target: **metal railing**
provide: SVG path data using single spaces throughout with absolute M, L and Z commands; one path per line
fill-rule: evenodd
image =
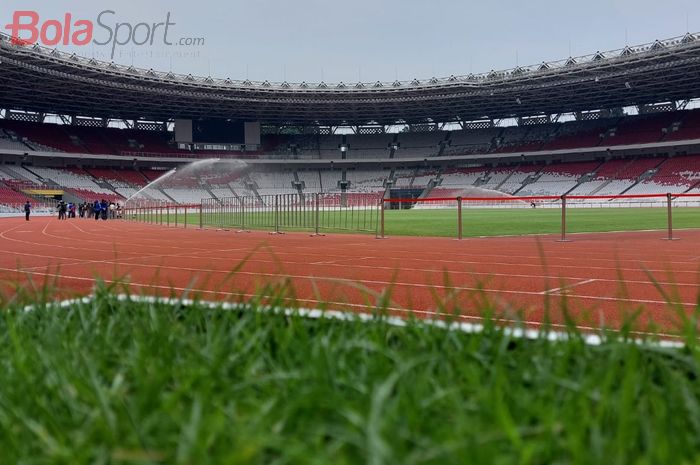
M 265 230 L 275 233 L 282 233 L 286 231 L 312 231 L 316 236 L 324 232 L 376 232 L 379 224 L 380 196 L 373 194 L 341 193 L 335 194 L 314 193 L 310 194 L 286 194 L 202 199 L 201 204 L 177 205 L 154 201 L 132 202 L 125 206 L 125 218 L 139 222 L 184 228 L 191 227 L 225 229 L 235 229 L 240 231 Z
M 203 199 L 199 204 L 171 204 L 157 201 L 131 202 L 125 206 L 124 217 L 129 220 L 172 227 L 192 227 L 242 231 L 262 230 L 278 234 L 290 231 L 308 231 L 318 236 L 326 232 L 374 232 L 378 238 L 386 238 L 386 209 L 405 209 L 406 203 L 413 209 L 422 208 L 451 209 L 456 211 L 454 237 L 461 240 L 464 236 L 464 226 L 469 214 L 468 210 L 489 209 L 561 209 L 559 241 L 570 240 L 568 231 L 570 210 L 600 208 L 632 208 L 636 207 L 666 209 L 665 223 L 657 229 L 666 228 L 666 239 L 675 240 L 673 227 L 674 207 L 696 207 L 700 216 L 700 193 L 690 194 L 651 194 L 629 195 L 496 197 L 451 197 L 418 199 L 384 198 L 376 194 L 340 193 L 312 193 L 308 194 L 287 194 Z
M 402 209 L 406 203 L 413 207 L 441 209 L 449 208 L 456 209 L 455 228 L 455 238 L 463 240 L 463 212 L 465 208 L 469 209 L 478 208 L 486 209 L 501 208 L 561 208 L 560 236 L 559 241 L 570 241 L 567 232 L 567 210 L 585 208 L 631 208 L 635 207 L 650 208 L 666 208 L 667 212 L 666 225 L 667 235 L 664 239 L 675 240 L 673 226 L 673 207 L 691 207 L 698 208 L 700 213 L 700 193 L 675 194 L 667 193 L 661 194 L 614 195 L 571 196 L 475 197 L 447 197 L 441 198 L 407 199 L 387 198 L 382 200 L 380 211 L 380 220 L 378 238 L 386 238 L 386 217 L 385 212 L 387 204 L 392 209 Z

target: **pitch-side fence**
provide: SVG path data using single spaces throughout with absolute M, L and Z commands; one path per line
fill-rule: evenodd
M 377 232 L 381 202 L 381 195 L 357 193 L 337 194 L 312 193 L 303 195 L 297 194 L 287 194 L 203 199 L 199 205 L 176 205 L 148 202 L 130 203 L 125 207 L 126 217 L 132 220 L 169 226 L 227 229 L 235 229 L 240 231 L 265 230 L 278 234 L 287 231 L 310 231 L 318 235 L 324 232 Z
M 454 237 L 463 239 L 463 214 L 465 209 L 486 208 L 557 208 L 561 210 L 561 222 L 560 241 L 567 241 L 567 211 L 572 208 L 619 208 L 648 207 L 665 208 L 667 212 L 666 228 L 667 232 L 665 239 L 674 240 L 673 225 L 673 207 L 694 207 L 700 209 L 700 193 L 680 194 L 599 195 L 587 196 L 466 197 L 455 197 L 412 199 L 382 199 L 378 194 L 327 194 L 317 193 L 304 195 L 294 194 L 203 199 L 200 204 L 176 205 L 153 202 L 128 203 L 125 208 L 125 218 L 135 221 L 168 226 L 228 229 L 236 229 L 240 231 L 267 230 L 273 233 L 282 233 L 286 231 L 312 231 L 316 236 L 329 231 L 348 232 L 375 232 L 378 238 L 386 238 L 386 209 L 402 209 L 406 203 L 413 209 L 456 209 Z
M 602 208 L 665 207 L 667 211 L 667 234 L 664 239 L 675 240 L 673 233 L 673 206 L 700 207 L 700 193 L 684 194 L 668 194 L 604 195 L 574 196 L 473 197 L 456 197 L 413 199 L 383 199 L 380 215 L 378 238 L 385 238 L 386 227 L 385 216 L 385 209 L 400 209 L 406 203 L 411 204 L 414 209 L 452 208 L 457 210 L 455 225 L 455 235 L 457 239 L 463 239 L 463 209 L 469 208 L 560 208 L 561 214 L 560 241 L 568 241 L 567 230 L 567 210 L 571 208 Z

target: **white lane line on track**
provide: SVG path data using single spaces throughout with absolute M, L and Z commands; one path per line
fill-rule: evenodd
M 211 253 L 219 254 L 229 251 L 253 251 L 252 247 L 243 247 L 241 248 L 231 248 L 216 250 L 204 250 L 180 254 L 148 254 L 120 260 L 133 260 L 166 257 L 170 257 L 217 260 L 222 260 L 228 262 L 232 260 L 243 260 L 244 257 L 217 257 L 195 256 L 194 255 L 205 255 Z M 637 272 L 644 271 L 640 268 L 592 266 L 576 267 L 569 265 L 561 265 L 547 264 L 547 269 L 565 269 L 576 268 L 584 270 L 625 272 Z M 406 257 L 404 260 L 422 262 L 467 265 L 484 265 L 484 261 L 472 261 L 460 259 L 450 260 L 444 260 L 429 258 Z M 536 263 L 527 263 L 528 256 L 518 256 L 510 255 L 509 258 L 518 258 L 517 266 L 535 268 L 542 268 L 543 265 Z M 78 265 L 82 263 L 113 263 L 119 260 L 84 260 L 77 259 L 70 265 Z M 249 258 L 250 262 L 269 262 L 300 265 L 300 262 L 291 262 L 280 260 L 273 260 L 269 261 Z M 344 256 L 329 262 L 322 262 L 331 266 L 349 266 L 335 263 L 344 260 L 350 260 L 354 258 Z M 443 270 L 416 268 L 407 268 L 402 265 L 400 269 L 410 271 L 442 272 Z M 353 265 L 357 268 L 386 269 L 397 270 L 396 266 L 390 267 Z M 488 261 L 489 265 L 514 267 L 516 263 L 506 262 L 498 262 Z M 697 269 L 691 270 L 674 270 L 674 274 L 691 274 L 695 277 L 698 273 Z M 278 252 L 270 252 L 272 256 L 285 255 L 299 256 L 297 252 L 276 251 Z M 648 268 L 645 270 L 652 273 L 667 273 L 670 269 Z M 484 273 L 472 272 L 476 274 L 503 276 L 507 275 L 495 273 Z M 506 276 L 533 277 L 537 275 L 519 275 L 510 273 Z M 32 256 L 51 258 L 66 258 L 41 255 L 26 254 Z M 470 273 L 469 270 L 462 271 L 456 270 L 449 273 Z M 265 250 L 270 249 L 266 244 L 258 250 Z M 20 253 L 11 251 L 1 251 L 7 253 Z M 382 258 L 380 257 L 366 257 L 371 258 Z M 556 276 L 561 279 L 564 276 Z M 570 279 L 582 279 L 573 277 Z M 309 264 L 319 264 L 315 262 Z
M 459 257 L 466 257 L 472 259 L 479 258 L 491 262 L 493 258 L 518 258 L 519 265 L 522 261 L 539 262 L 543 259 L 538 255 L 527 255 L 497 254 L 490 253 L 486 254 L 475 254 L 473 251 L 468 253 L 461 253 L 458 251 L 451 251 L 450 254 L 455 258 L 451 260 L 446 260 L 434 258 L 428 260 L 434 262 L 453 263 L 457 261 L 464 261 Z M 586 259 L 589 263 L 593 261 L 602 262 L 614 262 L 618 265 L 623 262 L 628 262 L 639 263 L 639 258 L 633 258 L 627 259 L 618 257 L 614 258 L 598 258 L 590 256 L 590 252 L 586 252 L 587 256 Z M 427 259 L 414 258 L 410 255 L 415 254 L 415 250 L 392 250 L 392 253 L 404 260 L 419 260 L 426 261 Z M 22 226 L 21 225 L 4 232 L 0 236 L 10 240 L 38 246 L 47 245 L 52 245 L 49 243 L 32 242 L 14 239 L 5 236 L 5 233 L 18 228 Z M 284 249 L 276 253 L 281 255 L 287 253 L 288 245 L 277 245 L 270 243 L 260 242 L 271 249 L 280 248 Z M 555 261 L 562 261 L 566 262 L 575 261 L 580 261 L 580 257 L 564 257 L 558 256 L 548 260 Z M 690 263 L 686 260 L 680 261 L 665 261 L 664 263 L 668 265 L 686 265 Z M 210 250 L 194 248 L 197 249 L 196 253 L 206 254 L 207 253 L 217 253 L 217 250 Z M 192 250 L 192 247 L 162 246 L 168 248 L 182 250 Z M 83 250 L 99 251 L 102 252 L 104 248 L 96 249 L 89 249 L 66 246 L 62 247 Z M 317 247 L 305 247 L 295 246 L 295 248 L 307 248 L 312 251 L 317 250 Z M 566 265 L 556 264 L 547 263 L 553 267 L 563 267 Z M 349 255 L 341 258 L 352 259 L 356 257 Z M 516 263 L 504 263 L 512 266 Z M 53 235 L 46 234 L 48 237 Z M 586 267 L 592 269 L 595 267 Z
M 0 238 L 10 241 L 24 244 L 32 246 L 50 246 L 55 244 L 55 241 L 40 242 L 36 242 L 13 238 L 6 235 L 12 232 L 16 232 L 16 231 L 21 225 L 0 232 Z M 61 243 L 61 248 L 65 249 L 85 251 L 105 253 L 104 245 L 107 243 L 105 241 L 81 240 L 80 243 L 99 243 L 104 247 L 95 249 L 96 248 L 77 247 Z M 211 249 L 192 247 L 183 247 L 177 246 L 159 245 L 158 247 L 170 249 L 188 251 L 191 253 L 203 253 L 212 252 Z M 48 233 L 47 230 L 48 226 L 52 224 L 52 222 L 48 222 L 43 228 L 41 234 L 47 237 L 53 237 L 60 240 L 65 240 L 66 236 L 58 236 Z M 116 246 L 116 242 L 112 242 L 112 246 Z M 30 231 L 33 233 L 40 232 L 38 231 Z M 152 247 L 148 245 L 144 245 L 144 247 Z M 134 253 L 128 251 L 124 253 Z M 159 240 L 162 245 L 163 241 Z
M 349 267 L 353 267 L 355 265 L 347 264 L 348 261 L 356 261 L 376 259 L 381 259 L 381 257 L 369 256 L 370 257 L 346 258 L 340 258 L 335 260 L 314 262 L 310 263 L 310 265 L 344 265 Z M 376 267 L 371 267 L 374 268 Z
M 64 267 L 73 266 L 95 264 L 110 264 L 117 265 L 121 264 L 135 266 L 165 267 L 161 265 L 132 264 L 123 262 L 129 262 L 134 260 L 149 259 L 184 258 L 188 258 L 200 260 L 213 260 L 213 258 L 192 256 L 192 254 L 203 253 L 205 252 L 185 252 L 182 254 L 166 254 L 140 255 L 126 258 L 116 258 L 112 260 L 107 260 L 103 259 L 97 260 L 85 260 L 75 259 L 71 262 L 67 263 L 58 263 L 52 266 L 60 268 Z M 60 260 L 70 258 L 23 253 L 8 251 L 0 251 L 0 254 L 5 253 L 54 259 Z M 39 266 L 21 268 L 17 271 L 44 269 L 51 265 L 41 265 Z M 250 248 L 239 248 L 237 249 L 222 249 L 222 251 L 250 251 Z M 189 255 L 183 256 L 184 253 Z
M 577 297 L 602 301 L 624 301 L 638 303 L 647 303 L 664 304 L 665 302 L 654 300 L 629 299 L 609 298 L 597 296 L 575 295 L 571 297 Z M 166 267 L 162 265 L 130 264 L 133 266 L 152 268 L 167 268 L 177 270 L 185 269 L 194 272 L 230 274 L 230 271 L 222 271 L 204 270 L 200 268 Z M 489 292 L 499 293 L 527 295 L 539 295 L 542 293 L 535 293 L 526 291 L 494 290 Z M 271 277 L 287 277 L 288 275 L 277 273 L 259 273 L 239 272 L 239 274 L 268 276 Z M 418 287 L 437 288 L 445 288 L 444 286 L 425 284 L 399 283 L 397 285 Z M 87 263 L 103 263 L 118 264 L 118 261 L 96 260 L 82 261 L 75 264 L 80 265 Z M 368 284 L 379 284 L 383 285 L 396 284 L 385 281 L 364 281 Z M 298 279 L 319 280 L 323 280 L 323 278 L 312 276 L 297 276 Z M 327 281 L 336 282 L 354 282 L 354 281 L 341 278 L 331 278 Z M 455 288 L 462 291 L 474 291 L 478 288 L 461 286 L 463 287 Z M 511 274 L 501 276 L 531 278 L 537 276 L 527 275 L 521 275 L 515 276 Z M 133 257 L 128 260 L 136 260 L 150 257 Z M 491 276 L 495 273 L 479 273 L 486 276 Z M 641 283 L 648 284 L 648 281 L 633 281 L 636 283 Z M 44 270 L 45 266 L 32 268 Z M 268 261 L 268 263 L 279 263 L 279 261 Z M 682 286 L 697 286 L 693 284 L 686 284 Z M 690 306 L 695 304 L 683 303 L 683 305 Z M 561 279 L 561 277 L 549 277 L 553 279 Z M 617 282 L 617 280 L 607 280 L 610 282 Z M 455 289 L 453 286 L 448 286 L 449 289 Z M 178 255 L 167 255 L 167 257 L 171 256 L 175 257 Z M 676 283 L 661 283 L 671 285 Z
M 548 294 L 552 295 L 556 294 L 560 294 L 579 286 L 599 281 L 599 279 L 593 278 L 592 279 L 588 279 L 575 283 L 568 285 L 547 290 L 541 292 L 541 295 L 545 295 Z
M 243 251 L 251 251 L 252 249 L 248 247 L 234 248 L 229 248 L 217 250 L 205 249 L 193 250 L 187 247 L 166 247 L 167 248 L 173 248 L 179 250 L 184 250 L 184 252 L 175 254 L 140 254 L 136 252 L 125 251 L 123 253 L 137 256 L 125 258 L 117 258 L 113 260 L 97 259 L 99 260 L 89 260 L 73 259 L 72 263 L 64 264 L 57 264 L 56 266 L 65 266 L 85 264 L 105 263 L 116 264 L 127 261 L 151 258 L 177 258 L 183 255 L 187 255 L 189 259 L 192 255 L 208 253 L 219 253 Z M 9 254 L 41 258 L 55 259 L 60 260 L 69 259 L 72 257 L 52 256 L 44 254 L 34 254 L 9 250 L 0 250 L 0 254 Z M 10 241 L 29 245 L 48 246 L 52 244 L 38 243 L 7 237 L 6 234 L 14 231 L 21 226 L 16 227 L 0 232 L 0 238 Z M 92 251 L 104 253 L 104 249 L 87 249 L 83 248 L 66 246 L 61 244 L 62 249 L 66 248 L 84 251 Z M 23 268 L 17 271 L 26 270 L 43 269 L 50 265 L 48 264 L 42 266 Z M 202 259 L 207 257 L 192 257 Z
M 230 271 L 203 270 L 199 268 L 167 267 L 160 265 L 132 264 L 133 266 L 137 266 L 151 268 L 168 268 L 177 270 L 184 269 L 195 272 L 210 272 L 230 274 Z M 628 301 L 642 303 L 664 303 L 664 302 L 653 300 L 642 300 L 628 299 L 608 298 L 596 296 L 579 296 L 583 298 L 602 300 Z M 540 293 L 534 293 L 526 291 L 513 291 L 505 290 L 501 291 L 495 290 L 491 292 L 502 293 L 533 295 L 540 295 Z M 78 266 L 86 263 L 103 263 L 118 264 L 119 261 L 95 260 L 75 262 Z M 402 283 L 398 285 L 419 287 L 440 288 L 444 288 L 444 286 L 422 284 Z M 242 274 L 283 277 L 289 276 L 284 274 L 257 273 L 241 272 Z M 298 276 L 299 279 L 319 280 L 324 279 L 316 276 Z M 329 281 L 339 282 L 356 281 L 338 278 L 330 278 Z M 370 284 L 394 284 L 384 281 L 364 281 Z M 461 287 L 460 290 L 472 291 L 478 289 L 471 287 Z M 143 256 L 141 257 L 133 257 L 128 260 L 137 260 L 143 258 L 150 258 L 150 256 Z M 517 275 L 520 277 L 531 278 L 537 276 L 527 275 Z M 175 255 L 165 255 L 159 257 L 179 257 Z M 491 276 L 495 273 L 479 273 L 487 276 Z M 196 253 L 200 253 L 217 252 L 208 250 Z M 478 273 L 466 271 L 461 273 L 474 274 Z M 279 263 L 279 261 L 268 261 L 268 263 Z M 10 231 L 21 227 L 21 225 L 9 230 Z M 696 286 L 693 284 L 685 284 L 685 286 Z M 47 267 L 32 267 L 35 268 L 45 269 Z M 510 272 L 507 277 L 514 277 Z M 559 280 L 562 277 L 552 277 Z M 608 280 L 611 282 L 617 282 L 617 280 Z M 455 289 L 452 286 L 448 286 L 449 289 Z M 201 259 L 205 257 L 191 257 Z M 217 259 L 213 257 L 208 258 L 212 260 Z M 513 265 L 506 263 L 502 265 Z M 357 268 L 363 267 L 359 264 Z M 234 249 L 224 249 L 228 251 Z M 377 267 L 367 267 L 370 268 L 379 268 Z M 185 259 L 190 257 L 181 257 Z M 692 305 L 687 303 L 683 305 Z M 337 265 L 340 266 L 348 266 L 346 265 Z M 648 284 L 645 280 L 643 283 Z M 16 269 L 11 271 L 17 271 Z
M 169 266 L 164 264 L 130 263 L 135 260 L 157 258 L 187 258 L 195 260 L 221 260 L 229 262 L 231 258 L 201 257 L 174 254 L 170 255 L 140 256 L 125 259 L 107 260 L 79 260 L 69 263 L 60 263 L 52 266 L 63 270 L 70 266 L 77 266 L 93 264 L 110 265 L 127 265 L 133 267 L 179 270 L 205 274 L 230 274 L 232 270 L 222 270 L 177 266 Z M 552 280 L 580 280 L 584 278 L 578 277 L 555 275 L 504 273 L 449 270 L 448 275 L 483 276 L 487 278 L 495 277 Z M 400 268 L 380 266 L 325 262 L 321 264 L 315 263 L 310 264 L 329 267 L 349 268 L 398 272 L 418 272 L 441 273 L 445 270 L 410 268 Z M 246 263 L 257 263 L 279 265 L 299 266 L 300 262 L 288 262 L 281 260 L 267 260 L 252 258 L 248 258 Z M 681 283 L 659 280 L 657 284 L 672 286 L 698 288 L 700 284 L 696 283 Z M 44 270 L 50 265 L 38 266 L 14 269 L 19 272 L 25 271 Z M 48 256 L 5 251 L 1 253 L 24 255 L 49 258 L 61 259 L 64 257 L 46 257 Z M 591 278 L 592 280 L 607 283 L 619 284 L 619 279 Z M 649 280 L 632 280 L 626 279 L 625 283 L 636 284 L 651 284 Z M 541 291 L 537 294 L 543 295 L 556 292 L 556 290 Z M 622 271 L 644 272 L 640 269 L 623 269 Z M 281 277 L 288 276 L 280 271 L 272 275 Z M 257 274 L 254 272 L 238 272 L 242 274 Z M 665 270 L 648 270 L 652 272 L 665 272 Z M 621 271 L 617 269 L 607 268 L 607 270 Z M 439 285 L 429 285 L 438 288 L 443 287 Z M 687 273 L 698 274 L 694 270 Z M 588 270 L 588 266 L 580 269 Z M 582 282 L 576 285 L 586 284 Z M 570 270 L 570 266 L 565 268 Z
M 329 278 L 317 276 L 311 276 L 250 272 L 239 271 L 235 274 L 255 276 L 298 279 L 314 282 L 327 282 L 333 284 L 346 284 L 349 288 L 363 291 L 356 286 L 361 283 L 367 286 L 367 290 L 371 290 L 368 285 L 376 285 L 398 287 L 406 287 L 434 289 L 444 289 L 452 291 L 478 292 L 488 294 L 501 294 L 531 296 L 542 296 L 542 292 L 528 291 L 484 289 L 480 287 L 456 286 L 444 286 L 416 283 L 393 282 L 376 280 L 363 280 L 339 278 Z M 572 294 L 567 294 L 567 297 L 581 299 L 608 302 L 624 302 L 638 304 L 658 304 L 668 306 L 668 302 L 661 300 L 595 296 Z M 94 278 L 37 271 L 25 271 L 26 274 L 73 280 L 94 282 Z M 153 286 L 151 287 L 179 290 L 187 290 L 187 288 L 180 288 L 172 286 L 162 286 L 151 284 L 128 282 L 131 284 L 143 287 Z M 675 304 L 690 307 L 695 307 L 697 302 L 671 302 Z M 219 293 L 237 295 L 237 293 L 229 293 L 221 291 L 211 291 L 196 289 L 200 292 Z M 111 281 L 101 276 L 104 282 L 124 282 L 123 278 L 117 281 Z M 0 267 L 0 271 L 16 272 L 16 270 Z
M 428 261 L 438 263 L 442 262 L 449 263 L 463 262 L 465 259 L 470 260 L 480 259 L 481 261 L 476 263 L 490 263 L 494 261 L 493 259 L 508 258 L 516 261 L 507 264 L 511 266 L 520 265 L 524 260 L 538 265 L 542 265 L 542 256 L 538 255 L 524 255 L 484 253 L 475 253 L 473 250 L 467 253 L 461 253 L 458 251 L 449 251 L 451 258 L 450 260 L 432 257 L 428 259 L 415 257 L 416 250 L 389 249 L 394 257 L 387 257 L 385 253 L 387 249 L 381 249 L 376 252 L 384 252 L 381 258 L 388 259 L 399 258 L 403 261 Z M 586 252 L 581 252 L 577 254 L 585 254 L 585 258 L 588 264 L 592 261 L 609 262 L 613 262 L 617 265 L 623 262 L 632 262 L 636 264 L 640 262 L 639 253 L 635 253 L 635 258 L 623 259 L 618 257 L 614 258 L 596 258 L 592 257 Z M 556 256 L 552 258 L 548 258 L 545 251 L 545 263 L 549 266 L 570 266 L 562 264 L 552 264 L 551 261 L 560 261 L 580 263 L 582 257 L 566 257 Z M 293 252 L 288 252 L 290 245 L 273 245 L 271 244 L 267 246 L 272 250 L 278 248 L 283 249 L 275 252 L 280 255 L 289 254 L 297 254 Z M 673 265 L 688 265 L 688 260 L 682 261 L 664 261 L 664 264 Z M 356 257 L 349 254 L 338 257 L 350 260 Z M 317 251 L 319 247 L 309 247 L 310 255 Z M 363 249 L 363 253 L 367 255 L 375 251 Z M 294 249 L 305 249 L 307 248 L 294 245 Z M 325 252 L 319 255 L 325 256 Z

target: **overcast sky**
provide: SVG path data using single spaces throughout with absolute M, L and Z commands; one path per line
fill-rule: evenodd
M 304 81 L 349 82 L 439 77 L 508 68 L 617 48 L 700 31 L 700 0 L 594 0 L 578 1 L 556 0 L 461 0 L 356 0 L 352 1 L 308 0 L 142 0 L 138 2 L 101 0 L 52 2 L 28 0 L 4 0 L 0 12 L 3 33 L 15 10 L 36 10 L 42 20 L 61 19 L 67 11 L 76 19 L 96 20 L 100 12 L 111 9 L 115 13 L 103 15 L 103 22 L 112 29 L 116 23 L 157 23 L 165 21 L 168 11 L 175 25 L 170 27 L 167 39 L 176 45 L 162 45 L 162 27 L 156 30 L 156 43 L 152 46 L 119 46 L 113 61 L 138 67 L 224 78 L 299 82 Z M 110 61 L 111 47 L 92 45 L 75 47 L 60 45 L 59 49 Z M 204 45 L 189 47 L 175 44 L 181 38 L 204 38 Z M 108 36 L 107 29 L 96 26 L 95 38 L 103 42 Z

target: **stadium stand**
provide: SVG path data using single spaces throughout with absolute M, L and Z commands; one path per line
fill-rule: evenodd
M 0 204 L 13 206 L 22 204 L 27 201 L 33 201 L 32 198 L 3 185 L 0 182 Z
M 494 139 L 500 134 L 502 128 L 490 128 L 486 129 L 463 130 L 450 132 L 449 147 L 444 151 L 444 155 L 456 155 L 476 153 L 488 153 L 492 147 Z
M 576 163 L 564 163 L 549 165 L 543 168 L 539 173 L 537 179 L 523 187 L 517 194 L 524 196 L 533 195 L 559 196 L 567 194 L 575 188 L 580 180 L 584 175 L 593 173 L 600 163 L 596 162 L 580 162 Z
M 486 174 L 486 170 L 482 168 L 466 168 L 462 169 L 458 169 L 450 170 L 441 175 L 440 187 L 447 188 L 451 186 L 473 186 L 477 179 L 481 178 Z
M 688 192 L 700 179 L 700 156 L 694 155 L 667 159 L 662 162 L 648 178 L 642 180 L 631 188 L 625 192 L 628 194 L 646 194 L 669 193 L 675 194 Z
M 293 194 L 301 191 L 309 193 L 315 192 L 383 195 L 389 178 L 394 180 L 393 188 L 409 188 L 423 190 L 427 197 L 456 195 L 471 187 L 525 196 L 534 195 L 603 195 L 695 192 L 700 186 L 700 154 L 671 157 L 644 157 L 615 159 L 606 161 L 556 162 L 548 164 L 521 163 L 513 166 L 451 168 L 444 170 L 410 168 L 394 169 L 324 169 L 251 171 L 246 174 L 214 174 L 205 179 L 188 178 L 180 179 L 176 185 L 168 185 L 149 191 L 149 197 L 167 202 L 198 203 L 202 198 L 219 197 Z M 166 170 L 93 167 L 77 168 L 63 168 L 36 166 L 0 165 L 0 203 L 6 204 L 22 202 L 28 197 L 22 191 L 34 188 L 62 189 L 80 199 L 91 201 L 100 198 L 115 202 L 122 202 L 140 189 L 150 180 L 156 179 L 167 172 Z
M 186 150 L 177 148 L 172 141 L 172 133 L 156 131 L 31 122 L 0 119 L 0 150 L 45 151 L 105 155 L 206 158 L 215 156 L 230 157 L 254 157 L 312 159 L 338 159 L 342 157 L 340 147 L 345 139 L 347 149 L 346 158 L 362 160 L 388 158 L 430 158 L 437 155 L 450 156 L 471 154 L 535 152 L 584 148 L 655 143 L 665 141 L 691 140 L 700 138 L 700 109 L 663 113 L 536 125 L 392 134 L 346 135 L 264 135 L 262 139 L 262 151 L 251 152 Z M 390 150 L 395 143 L 396 150 Z
M 509 194 L 514 194 L 518 192 L 526 181 L 536 175 L 541 170 L 541 166 L 537 165 L 521 165 L 516 169 L 515 169 L 507 179 L 498 188 L 499 191 Z
M 696 192 L 700 187 L 700 155 L 634 154 L 612 158 L 604 147 L 665 142 L 679 143 L 700 137 L 700 109 L 512 127 L 487 127 L 465 130 L 369 134 L 346 134 L 263 135 L 262 157 L 333 160 L 341 159 L 340 145 L 348 146 L 346 157 L 362 161 L 356 166 L 345 166 L 329 169 L 329 164 L 259 169 L 252 169 L 243 177 L 221 175 L 151 192 L 150 197 L 170 202 L 195 203 L 205 197 L 228 197 L 238 195 L 274 195 L 300 192 L 351 193 L 379 195 L 390 185 L 394 188 L 425 189 L 424 195 L 435 196 L 473 187 L 520 195 L 601 195 Z M 53 124 L 0 119 L 0 151 L 42 152 L 47 149 L 80 155 L 69 168 L 52 166 L 50 161 L 0 165 L 3 203 L 25 199 L 23 191 L 30 187 L 61 188 L 81 199 L 90 200 L 100 197 L 112 201 L 122 201 L 169 170 L 143 162 L 138 169 L 129 162 L 108 161 L 101 156 L 145 153 L 166 156 L 193 153 L 173 148 L 168 132 Z M 590 161 L 566 162 L 567 155 L 553 155 L 545 162 L 518 157 L 505 162 L 492 161 L 502 154 L 526 152 L 542 153 L 600 147 Z M 438 155 L 445 157 L 466 155 L 475 162 L 458 162 L 449 166 L 429 166 L 428 160 Z M 397 159 L 391 167 L 372 166 L 373 159 Z M 492 160 L 479 161 L 480 153 L 494 155 Z M 194 156 L 211 156 L 209 151 Z
M 660 141 L 664 134 L 663 130 L 671 125 L 676 115 L 669 113 L 662 113 L 655 115 L 640 116 L 627 119 L 621 119 L 619 124 L 610 130 L 607 136 L 602 143 L 605 145 L 622 145 L 648 143 L 656 142 Z
M 685 140 L 700 139 L 700 110 L 677 113 L 674 122 L 666 130 L 666 136 L 664 140 L 669 141 L 678 141 Z
M 437 155 L 440 142 L 444 140 L 447 135 L 442 131 L 435 132 L 411 133 L 399 133 L 397 136 L 398 148 L 395 152 L 395 158 L 420 157 L 431 157 Z

